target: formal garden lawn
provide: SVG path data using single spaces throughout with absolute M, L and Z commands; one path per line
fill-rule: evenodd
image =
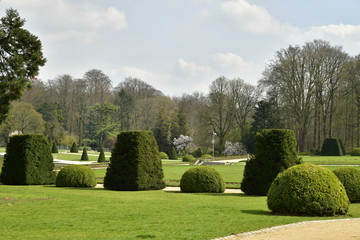
M 302 156 L 303 162 L 316 164 L 319 165 L 359 165 L 360 167 L 360 156 L 354 156 L 346 155 L 344 156 Z
M 56 159 L 67 160 L 76 161 L 80 161 L 81 159 L 82 152 L 79 151 L 79 153 L 57 153 L 53 154 L 53 158 Z M 88 152 L 88 155 L 89 161 L 97 161 L 100 153 L 95 152 L 91 153 Z M 110 153 L 106 153 L 105 156 L 106 160 L 108 161 L 111 155 Z
M 322 217 L 279 216 L 271 214 L 266 205 L 266 197 L 260 197 L 246 196 L 242 194 L 188 194 L 176 192 L 154 191 L 123 192 L 100 189 L 60 188 L 52 186 L 14 186 L 0 185 L 0 239 L 155 239 L 211 239 L 236 233 L 251 231 L 267 227 L 308 220 L 323 219 L 329 219 Z M 360 204 L 352 204 L 347 217 L 360 217 Z

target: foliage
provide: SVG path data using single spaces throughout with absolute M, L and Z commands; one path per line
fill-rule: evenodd
M 106 161 L 103 147 L 100 148 L 100 153 L 98 158 L 98 162 L 105 162 Z
M 329 138 L 324 140 L 321 150 L 320 155 L 325 156 L 340 156 L 344 155 L 343 149 L 339 140 L 337 139 L 331 138 Z
M 76 143 L 74 141 L 70 149 L 71 154 L 72 153 L 78 153 L 78 148 Z
M 207 167 L 194 167 L 186 171 L 181 178 L 180 183 L 180 187 L 182 192 L 195 193 L 204 192 L 223 193 L 225 190 L 225 184 L 220 172 L 213 168 Z
M 360 148 L 353 148 L 351 152 L 351 156 L 360 156 Z
M 56 143 L 54 141 L 52 144 L 51 152 L 54 153 L 58 153 L 58 148 Z
M 297 215 L 326 216 L 343 215 L 347 213 L 349 206 L 349 201 L 344 187 L 334 174 L 329 170 L 319 166 L 305 163 L 297 166 L 292 167 L 279 174 L 272 184 L 269 190 L 267 199 L 268 207 L 275 213 Z
M 107 169 L 106 175 L 104 179 L 104 187 L 113 190 L 152 190 L 161 189 L 165 187 L 163 179 L 163 174 L 162 165 L 156 141 L 152 133 L 147 131 L 124 131 L 117 136 L 117 140 L 111 156 L 109 167 Z
M 360 202 L 360 170 L 348 167 L 344 168 L 340 168 L 333 170 L 334 173 L 338 178 L 344 186 L 348 197 L 351 203 L 352 202 Z
M 203 154 L 201 148 L 197 148 L 193 153 L 192 155 L 196 158 L 200 158 Z
M 0 69 L 0 124 L 4 121 L 9 111 L 11 102 L 12 101 L 20 98 L 24 90 L 30 88 L 32 79 L 33 79 L 38 75 L 39 67 L 45 64 L 46 60 L 43 56 L 41 42 L 38 37 L 32 34 L 24 28 L 25 20 L 20 18 L 18 11 L 13 9 L 6 9 L 6 16 L 0 19 L 0 40 L 1 44 L 0 59 L 1 64 Z
M 89 160 L 87 152 L 87 148 L 85 147 L 84 146 L 81 158 L 81 161 L 88 161 Z
M 232 156 L 243 155 L 247 154 L 246 150 L 242 144 L 243 143 L 237 142 L 238 143 L 234 143 L 227 141 L 225 143 L 225 149 L 222 153 L 223 155 Z
M 56 178 L 56 186 L 59 187 L 95 187 L 97 183 L 96 178 L 96 176 L 94 172 L 90 167 L 79 165 L 68 165 L 70 166 L 66 166 L 60 170 Z
M 50 184 L 54 183 L 55 177 L 53 170 L 54 166 L 51 151 L 51 146 L 43 135 L 33 135 L 30 134 L 26 135 L 17 135 L 10 137 L 10 141 L 7 146 L 6 153 L 4 157 L 4 162 L 1 174 L 1 180 L 3 184 L 18 185 L 27 185 Z
M 182 152 L 184 151 L 188 152 L 187 149 L 187 148 L 193 141 L 193 139 L 191 137 L 187 136 L 185 136 L 181 134 L 178 138 L 174 138 L 173 140 L 173 144 L 178 152 Z
M 200 159 L 212 159 L 213 158 L 212 155 L 209 154 L 205 154 L 201 156 Z
M 195 158 L 191 155 L 186 155 L 182 157 L 182 161 L 185 162 L 190 162 L 195 161 Z
M 175 146 L 171 146 L 169 153 L 168 152 L 169 159 L 172 159 L 177 160 L 178 158 L 178 156 L 174 147 Z
M 297 157 L 296 148 L 296 140 L 293 131 L 282 129 L 265 129 L 256 135 L 256 154 L 246 163 L 243 180 L 241 184 L 241 190 L 247 194 L 254 195 L 266 195 L 272 182 L 279 173 L 292 166 L 299 163 L 300 159 Z
M 164 152 L 160 152 L 159 155 L 160 153 L 160 158 L 163 159 L 169 159 L 168 155 Z

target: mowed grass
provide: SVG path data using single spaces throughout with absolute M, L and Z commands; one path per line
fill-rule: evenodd
M 233 233 L 247 232 L 273 226 L 308 220 L 329 219 L 324 217 L 274 216 L 267 208 L 265 197 L 246 196 L 242 194 L 188 194 L 176 192 L 154 191 L 123 192 L 100 189 L 60 188 L 52 186 L 10 186 L 0 185 L 0 239 L 131 239 L 211 239 L 229 235 Z M 352 204 L 348 217 L 360 217 L 360 204 Z
M 78 152 L 80 153 L 57 153 L 53 154 L 53 158 L 55 159 L 66 160 L 76 161 L 80 161 L 81 159 L 82 152 Z M 88 153 L 89 162 L 90 161 L 97 161 L 100 153 L 96 153 L 92 154 Z M 107 152 L 107 154 L 105 154 L 105 158 L 108 162 L 110 157 L 110 156 Z
M 343 156 L 302 156 L 303 162 L 316 164 L 319 165 L 360 165 L 360 156 L 354 156 L 347 155 Z

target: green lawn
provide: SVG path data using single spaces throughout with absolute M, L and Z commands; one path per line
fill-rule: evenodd
M 82 152 L 78 152 L 80 153 L 59 153 L 53 154 L 53 158 L 55 159 L 68 160 L 76 161 L 80 161 L 81 159 Z M 97 161 L 100 153 L 96 153 L 92 154 L 88 153 L 89 162 L 90 161 Z M 105 157 L 107 161 L 109 160 L 110 156 L 108 153 Z
M 50 186 L 10 186 L 0 185 L 0 239 L 126 239 L 211 239 L 237 233 L 251 231 L 273 226 L 308 220 L 327 219 L 323 217 L 305 217 L 272 215 L 266 207 L 266 197 L 247 196 L 240 194 L 188 194 L 176 192 L 153 191 L 123 192 L 98 189 L 62 188 Z M 360 204 L 352 204 L 348 217 L 360 217 Z
M 348 155 L 344 156 L 302 156 L 303 162 L 311 163 L 315 164 L 326 165 L 348 165 L 346 164 L 353 165 L 360 165 L 360 156 L 353 156 Z

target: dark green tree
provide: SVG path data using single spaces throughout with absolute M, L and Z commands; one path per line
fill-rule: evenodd
M 52 145 L 52 151 L 50 152 L 54 153 L 58 153 L 58 148 L 56 142 L 53 142 Z
M 70 149 L 71 154 L 72 153 L 78 153 L 78 148 L 76 143 L 74 141 Z
M 6 16 L 0 19 L 0 97 L 0 123 L 4 121 L 9 111 L 11 105 L 11 101 L 19 99 L 24 91 L 25 90 L 31 87 L 31 80 L 37 76 L 39 71 L 39 67 L 45 64 L 46 60 L 43 56 L 41 42 L 38 37 L 32 34 L 27 30 L 23 28 L 25 20 L 20 17 L 18 11 L 13 9 L 8 9 L 6 12 Z
M 130 130 L 131 126 L 131 121 L 132 115 L 135 109 L 135 100 L 133 96 L 125 91 L 125 89 L 120 89 L 115 100 L 115 105 L 119 107 L 117 112 L 120 124 L 120 130 L 124 131 L 125 130 Z
M 106 161 L 104 151 L 102 146 L 100 149 L 100 153 L 98 158 L 98 162 L 105 162 Z

